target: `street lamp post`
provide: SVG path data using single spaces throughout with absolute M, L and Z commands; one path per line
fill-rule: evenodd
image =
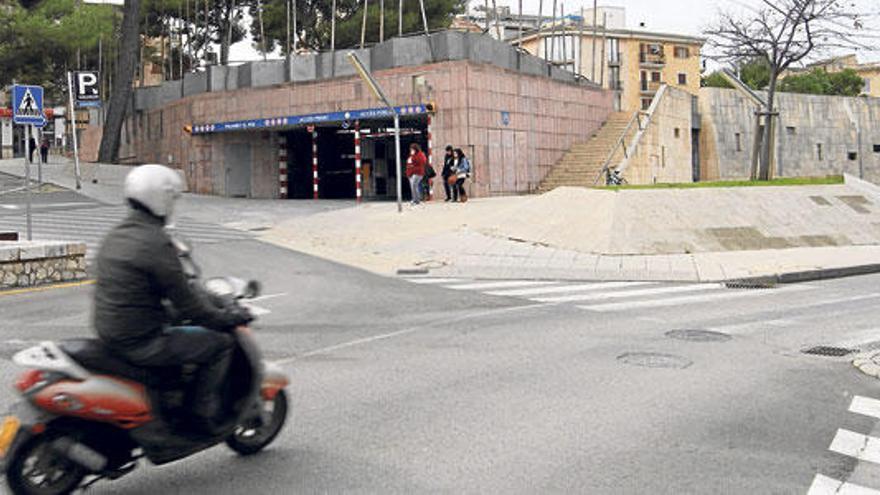
M 358 73 L 361 78 L 376 98 L 384 104 L 393 115 L 395 134 L 396 176 L 396 188 L 398 212 L 402 212 L 402 184 L 401 161 L 400 128 L 400 123 L 399 114 L 392 103 L 385 94 L 381 87 L 369 71 L 365 67 L 355 52 L 349 52 L 347 55 L 348 60 Z

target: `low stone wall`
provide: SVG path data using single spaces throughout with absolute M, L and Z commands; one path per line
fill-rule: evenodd
M 13 288 L 30 287 L 45 284 L 82 280 L 87 277 L 85 255 L 87 246 L 83 243 L 32 241 L 34 242 L 0 242 L 0 290 Z

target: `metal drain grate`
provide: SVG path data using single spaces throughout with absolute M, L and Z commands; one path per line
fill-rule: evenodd
M 801 353 L 826 357 L 843 357 L 856 352 L 856 350 L 847 348 L 826 346 L 817 346 L 803 350 Z
M 761 290 L 772 289 L 776 288 L 776 284 L 772 282 L 748 281 L 730 281 L 725 283 L 726 288 L 731 289 L 742 289 Z

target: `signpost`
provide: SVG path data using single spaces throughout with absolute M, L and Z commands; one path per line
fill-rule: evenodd
M 398 111 L 387 97 L 381 87 L 366 68 L 354 52 L 349 52 L 347 56 L 351 64 L 356 70 L 361 78 L 377 99 L 383 103 L 393 115 L 395 131 L 395 149 L 397 165 L 396 168 L 396 186 L 398 213 L 402 212 L 402 182 L 400 134 L 400 115 Z
M 31 191 L 30 165 L 31 149 L 30 143 L 33 126 L 42 127 L 46 124 L 43 109 L 43 88 L 39 86 L 15 85 L 12 89 L 13 113 L 13 123 L 25 126 L 25 151 L 26 209 L 26 218 L 27 240 L 32 240 L 32 221 L 31 208 L 32 204 Z
M 95 71 L 77 71 L 75 72 L 68 72 L 68 84 L 70 111 L 71 131 L 74 150 L 75 174 L 75 182 L 77 190 L 81 189 L 81 179 L 80 164 L 78 152 L 78 141 L 76 125 L 76 107 L 98 107 L 101 105 L 100 90 L 100 81 L 99 72 Z

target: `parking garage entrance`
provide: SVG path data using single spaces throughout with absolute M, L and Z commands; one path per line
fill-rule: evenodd
M 396 171 L 405 169 L 403 165 L 398 167 L 395 155 L 393 119 L 388 109 L 374 109 L 225 123 L 193 126 L 193 134 L 218 133 L 239 130 L 269 130 L 277 132 L 279 147 L 278 163 L 279 197 L 293 199 L 357 199 L 359 184 L 362 198 L 366 200 L 396 199 Z M 400 116 L 401 138 L 401 159 L 405 162 L 409 155 L 409 144 L 417 143 L 430 154 L 429 138 L 431 118 L 425 105 L 397 107 Z M 407 180 L 402 180 L 404 200 L 411 197 Z M 360 169 L 360 182 L 356 179 Z

